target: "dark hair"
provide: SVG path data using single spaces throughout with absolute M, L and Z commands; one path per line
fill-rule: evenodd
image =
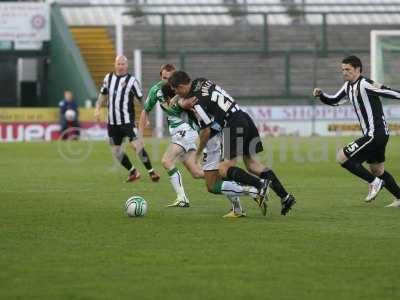
M 168 72 L 174 71 L 176 69 L 174 65 L 172 64 L 163 64 L 162 66 L 161 64 L 160 71 L 160 76 L 161 76 L 163 71 L 166 70 Z
M 161 90 L 165 99 L 169 99 L 174 97 L 175 95 L 175 93 L 169 84 L 167 83 L 162 86 Z
M 182 84 L 189 84 L 191 81 L 191 79 L 187 73 L 183 71 L 177 71 L 173 73 L 169 80 L 169 84 L 174 88 L 175 88 Z
M 343 64 L 349 64 L 353 67 L 356 68 L 360 68 L 360 72 L 362 72 L 362 64 L 361 60 L 357 56 L 351 55 L 352 56 L 345 57 L 342 61 Z

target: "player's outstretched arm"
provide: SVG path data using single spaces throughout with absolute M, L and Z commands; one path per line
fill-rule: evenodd
M 371 82 L 364 81 L 362 84 L 363 84 L 368 93 L 371 93 L 382 97 L 394 99 L 400 99 L 400 92 L 380 84 Z
M 335 95 L 331 95 L 324 93 L 321 89 L 317 88 L 314 89 L 313 94 L 314 97 L 318 97 L 324 103 L 331 106 L 337 106 L 341 104 L 342 104 L 341 101 L 346 95 L 347 81 L 342 87 Z

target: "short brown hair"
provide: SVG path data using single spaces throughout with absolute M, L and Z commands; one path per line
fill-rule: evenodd
M 360 68 L 360 72 L 362 72 L 362 64 L 361 59 L 354 55 L 350 55 L 352 56 L 345 57 L 342 61 L 343 64 L 349 64 L 354 68 Z
M 173 73 L 169 80 L 169 84 L 174 88 L 176 88 L 180 85 L 183 84 L 185 85 L 190 83 L 191 82 L 191 78 L 190 77 L 186 72 L 182 71 L 177 71 Z
M 168 72 L 174 71 L 176 69 L 174 65 L 172 64 L 163 64 L 162 66 L 161 64 L 160 71 L 160 76 L 161 76 L 163 71 L 166 70 Z

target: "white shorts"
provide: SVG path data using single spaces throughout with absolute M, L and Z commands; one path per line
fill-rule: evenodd
M 169 128 L 170 133 L 171 137 L 171 142 L 172 144 L 176 144 L 182 147 L 186 153 L 187 152 L 192 150 L 196 151 L 197 150 L 197 146 L 196 141 L 198 137 L 198 132 L 193 129 L 186 123 L 184 123 L 174 128 Z
M 214 136 L 207 142 L 206 147 L 203 152 L 203 156 L 202 167 L 203 171 L 209 171 L 218 170 L 219 163 L 222 161 L 222 135 L 219 133 Z

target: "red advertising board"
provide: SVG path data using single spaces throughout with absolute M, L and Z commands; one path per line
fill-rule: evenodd
M 2 122 L 0 125 L 0 142 L 20 142 L 24 141 L 28 142 L 33 141 L 49 141 L 56 140 L 60 137 L 61 131 L 60 133 L 61 128 L 60 124 L 56 123 L 36 122 L 37 123 L 23 122 L 13 122 L 8 123 Z M 105 139 L 107 135 L 106 127 L 106 123 L 85 122 L 81 122 L 81 134 L 82 138 L 99 139 Z

